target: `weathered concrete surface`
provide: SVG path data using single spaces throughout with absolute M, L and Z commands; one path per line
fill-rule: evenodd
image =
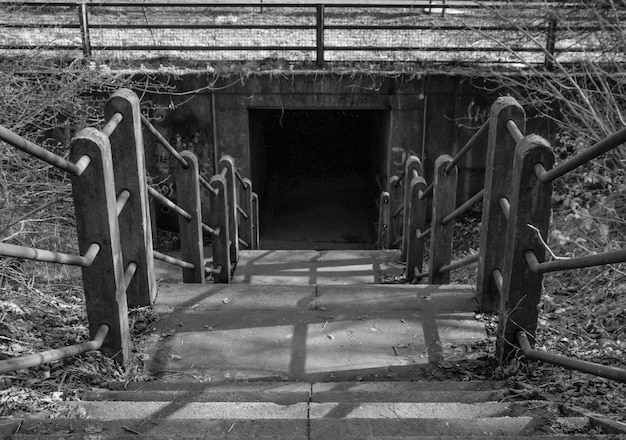
M 402 270 L 399 264 L 399 251 L 363 250 L 335 251 L 287 250 L 261 250 L 257 251 L 242 251 L 233 278 L 233 283 L 241 283 L 275 285 L 287 284 L 291 285 L 304 284 L 335 284 L 378 283 L 400 275 Z
M 271 378 L 290 379 L 322 379 L 340 375 L 351 377 L 396 367 L 416 365 L 466 357 L 465 344 L 483 340 L 486 336 L 483 325 L 474 320 L 473 293 L 469 287 L 451 286 L 448 293 L 442 286 L 321 286 L 205 285 L 196 286 L 164 285 L 160 288 L 156 311 L 161 316 L 150 339 L 148 366 L 153 373 L 176 377 L 178 372 L 194 375 L 200 381 Z

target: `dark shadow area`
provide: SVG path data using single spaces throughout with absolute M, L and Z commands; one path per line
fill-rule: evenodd
M 376 201 L 378 190 L 375 177 L 385 174 L 386 152 L 387 112 L 379 110 L 250 110 L 250 126 L 252 179 L 260 198 L 261 249 L 372 249 L 375 243 Z

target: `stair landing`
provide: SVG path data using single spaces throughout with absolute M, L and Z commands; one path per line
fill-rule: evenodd
M 240 257 L 233 276 L 233 283 L 241 283 L 263 285 L 314 285 L 321 284 L 325 285 L 366 284 L 381 283 L 396 279 L 402 275 L 403 270 L 400 260 L 400 253 L 396 250 L 328 250 L 324 251 L 310 250 L 258 250 L 250 251 L 246 250 L 240 252 Z

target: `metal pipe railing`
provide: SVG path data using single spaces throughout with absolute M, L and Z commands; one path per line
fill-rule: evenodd
M 512 120 L 508 120 L 505 125 L 509 133 L 517 143 L 518 142 L 524 137 L 522 133 L 516 123 Z
M 0 243 L 0 255 L 10 257 L 21 258 L 43 262 L 64 264 L 85 267 L 89 267 L 93 262 L 100 250 L 100 246 L 95 243 L 91 244 L 84 256 L 70 254 L 16 245 L 5 243 Z
M 507 220 L 509 220 L 511 207 L 510 203 L 508 199 L 504 197 L 501 197 L 498 202 L 503 214 Z
M 53 166 L 76 176 L 80 176 L 92 160 L 87 156 L 82 156 L 77 163 L 73 163 L 27 140 L 16 133 L 0 125 L 0 139 L 16 148 Z
M 539 263 L 534 251 L 526 251 L 524 255 L 530 269 L 534 273 L 544 273 L 584 268 L 612 264 L 626 262 L 626 249 L 619 250 L 574 258 L 559 259 L 547 262 Z
M 551 182 L 556 179 L 618 146 L 626 142 L 626 127 L 589 147 L 571 158 L 548 171 L 539 169 L 538 177 L 541 182 L 546 183 Z
M 445 173 L 449 173 L 472 148 L 476 145 L 478 141 L 484 133 L 488 131 L 490 121 L 489 120 L 484 123 L 459 152 L 453 157 L 452 161 L 448 163 L 445 169 Z
M 199 183 L 206 189 L 215 195 L 219 195 L 219 191 L 212 187 L 208 181 L 201 176 L 199 176 L 198 179 L 199 179 Z
M 61 360 L 71 356 L 75 356 L 86 352 L 100 349 L 109 331 L 109 326 L 103 323 L 98 329 L 93 340 L 83 343 L 43 352 L 0 361 L 0 374 L 2 374 L 18 370 L 38 366 L 50 362 Z
M 624 383 L 626 383 L 626 369 L 622 369 L 564 356 L 549 352 L 532 348 L 524 331 L 517 331 L 517 338 L 521 349 L 525 356 L 531 359 L 550 363 L 556 365 L 590 374 Z
M 119 195 L 116 201 L 117 216 L 121 215 L 120 214 L 123 210 L 127 203 L 130 198 L 131 194 L 128 190 L 122 190 Z
M 158 131 L 147 118 L 142 113 L 141 118 L 142 123 L 155 138 L 185 169 L 189 166 L 185 159 L 179 154 L 176 150 Z
M 109 138 L 111 134 L 117 127 L 122 120 L 124 116 L 120 113 L 115 113 L 107 123 L 103 129 L 101 130 L 103 134 L 105 134 Z
M 172 257 L 157 251 L 153 251 L 154 258 L 182 268 L 191 270 L 195 269 L 195 265 L 191 263 Z
M 442 219 L 441 224 L 446 225 L 450 221 L 457 218 L 461 216 L 467 212 L 477 203 L 482 200 L 485 192 L 484 188 L 448 215 Z
M 439 273 L 443 274 L 469 265 L 478 261 L 480 257 L 480 253 L 476 253 L 467 256 L 457 261 L 451 262 L 450 264 L 443 266 L 439 269 Z
M 208 225 L 204 223 L 203 222 L 201 226 L 204 231 L 209 233 L 213 235 L 219 235 L 220 233 L 220 228 L 215 228 L 217 229 L 212 228 Z
M 191 220 L 193 216 L 186 211 L 153 188 L 148 185 L 148 193 L 158 201 L 162 204 L 171 209 L 180 215 L 187 220 Z
M 428 236 L 431 232 L 431 228 L 429 228 L 423 231 L 416 230 L 416 238 L 419 240 L 424 238 Z
M 423 192 L 420 192 L 419 199 L 422 200 L 432 194 L 434 189 L 434 182 L 433 182 L 425 188 Z

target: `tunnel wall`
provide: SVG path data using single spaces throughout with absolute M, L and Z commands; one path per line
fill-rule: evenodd
M 488 117 L 490 106 L 498 95 L 485 92 L 484 84 L 479 79 L 446 74 L 418 74 L 382 75 L 378 74 L 298 73 L 285 72 L 280 74 L 257 74 L 246 77 L 224 77 L 217 79 L 211 73 L 190 73 L 167 79 L 168 83 L 175 86 L 177 94 L 148 95 L 154 109 L 149 113 L 153 123 L 178 149 L 191 149 L 199 156 L 202 172 L 209 176 L 213 171 L 215 162 L 223 153 L 233 156 L 241 174 L 247 177 L 263 175 L 261 171 L 252 172 L 255 165 L 251 159 L 251 146 L 255 141 L 254 127 L 250 125 L 249 110 L 270 109 L 327 109 L 382 110 L 387 114 L 384 155 L 382 167 L 388 175 L 401 169 L 408 154 L 415 153 L 421 158 L 425 166 L 427 180 L 431 180 L 434 161 L 441 154 L 455 154 Z M 470 197 L 483 187 L 486 142 L 482 142 L 459 163 L 459 185 L 458 204 Z M 147 163 L 151 174 L 162 181 L 167 170 L 169 159 L 150 137 L 146 136 Z M 530 123 L 528 129 L 545 135 L 546 128 Z M 264 185 L 261 180 L 255 185 Z

